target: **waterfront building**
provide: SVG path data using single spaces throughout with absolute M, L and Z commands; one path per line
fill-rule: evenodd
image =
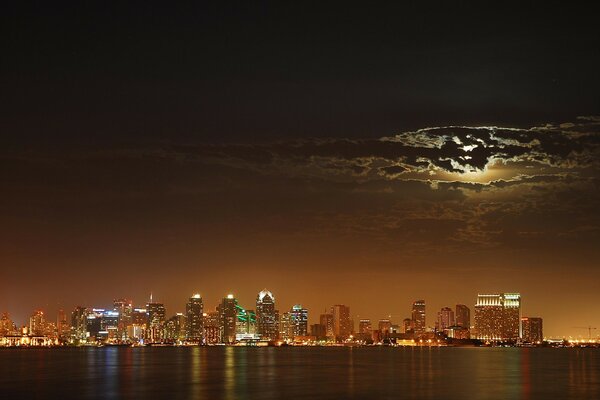
M 350 316 L 350 307 L 343 305 L 339 304 L 331 307 L 331 314 L 333 318 L 333 332 L 336 340 L 341 341 L 346 340 L 352 333 L 352 322 Z
M 3 312 L 2 316 L 0 319 L 0 337 L 3 336 L 12 335 L 16 335 L 18 334 L 18 330 L 16 326 L 12 320 L 7 312 Z
M 203 314 L 203 339 L 205 344 L 215 344 L 220 343 L 220 315 L 218 310 L 214 310 Z
M 186 316 L 182 313 L 178 313 L 167 320 L 165 324 L 165 340 L 170 343 L 181 343 L 187 339 L 186 322 Z
M 153 302 L 151 296 L 151 301 L 146 305 L 147 315 L 148 315 L 147 324 L 146 341 L 150 343 L 161 342 L 164 338 L 164 325 L 166 317 L 166 311 L 163 303 Z
M 43 311 L 41 310 L 35 310 L 33 314 L 30 316 L 29 323 L 29 331 L 31 335 L 36 336 L 43 336 L 46 332 L 46 323 Z
M 256 304 L 257 331 L 263 340 L 275 340 L 279 337 L 278 316 L 278 312 L 275 308 L 275 299 L 272 293 L 266 289 L 265 289 L 258 293 Z
M 133 308 L 131 315 L 131 324 L 127 328 L 127 337 L 131 340 L 135 342 L 141 342 L 145 340 L 147 335 L 146 335 L 148 323 L 148 314 L 146 309 L 142 308 Z
M 221 304 L 219 305 L 220 325 L 220 343 L 231 344 L 235 343 L 236 338 L 237 318 L 238 314 L 237 301 L 232 293 L 223 298 Z
M 293 338 L 293 334 L 291 328 L 291 317 L 290 312 L 284 312 L 281 316 L 280 323 L 280 327 L 279 338 L 284 341 L 289 341 Z
M 320 315 L 320 324 L 326 327 L 325 328 L 326 334 L 325 332 L 326 337 L 331 338 L 335 338 L 333 319 L 333 315 L 330 313 L 325 313 Z
M 457 304 L 455 308 L 456 312 L 455 313 L 455 325 L 463 328 L 470 329 L 471 325 L 470 318 L 470 308 L 465 305 L 461 304 Z
M 544 340 L 543 331 L 543 323 L 542 318 L 538 317 L 521 317 L 522 331 L 522 339 L 524 342 L 535 343 L 540 343 Z
M 257 332 L 256 313 L 252 310 L 247 310 L 238 304 L 236 304 L 237 313 L 236 328 L 236 341 L 247 340 L 256 340 L 260 338 Z
M 450 327 L 455 325 L 455 315 L 453 310 L 449 307 L 444 307 L 438 312 L 436 326 L 438 331 L 444 331 Z
M 378 329 L 382 338 L 388 338 L 391 332 L 392 323 L 390 319 L 380 319 L 378 323 Z
M 71 326 L 72 338 L 73 342 L 77 344 L 81 342 L 86 340 L 87 332 L 87 316 L 88 312 L 87 308 L 81 306 L 77 306 L 71 314 Z
M 371 335 L 372 331 L 371 319 L 361 319 L 360 318 L 359 323 L 358 333 L 364 335 Z
M 292 308 L 290 312 L 290 326 L 292 339 L 299 336 L 308 336 L 308 310 L 304 308 L 299 304 L 295 304 Z
M 117 330 L 117 333 L 119 340 L 125 341 L 129 339 L 128 333 L 129 327 L 132 323 L 131 318 L 132 318 L 133 306 L 132 301 L 129 299 L 120 298 L 122 299 L 115 299 L 113 302 L 113 310 L 119 313 L 119 318 Z
M 59 309 L 57 315 L 57 326 L 56 324 L 57 331 L 57 335 L 61 342 L 67 342 L 70 337 L 70 327 L 69 323 L 67 319 L 66 313 L 63 309 Z
M 405 334 L 408 333 L 412 333 L 413 331 L 413 322 L 411 318 L 405 318 L 403 321 L 403 330 Z
M 314 324 L 310 325 L 310 332 L 311 336 L 314 336 L 316 340 L 326 340 L 326 328 L 324 325 L 320 324 Z
M 415 335 L 418 336 L 423 335 L 426 331 L 426 309 L 425 300 L 418 300 L 413 303 L 412 310 L 412 329 Z
M 509 340 L 516 340 L 521 337 L 520 330 L 521 297 L 519 293 L 502 293 L 500 294 L 479 294 L 475 308 L 475 330 L 476 338 L 482 340 L 500 341 Z
M 119 314 L 117 311 L 109 310 L 104 310 L 100 315 L 100 326 L 99 337 L 104 340 L 114 341 L 118 339 L 118 334 Z
M 185 323 L 186 339 L 189 342 L 198 343 L 202 343 L 203 329 L 203 300 L 200 294 L 195 294 L 190 297 L 186 305 L 186 319 Z

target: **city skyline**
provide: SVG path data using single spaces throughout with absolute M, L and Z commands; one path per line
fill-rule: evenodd
M 374 319 L 408 312 L 397 305 L 425 298 L 436 310 L 453 303 L 469 304 L 478 293 L 526 292 L 524 307 L 534 315 L 547 315 L 543 328 L 552 335 L 579 335 L 579 326 L 600 326 L 600 271 L 596 260 L 600 259 L 600 61 L 595 14 L 579 5 L 493 4 L 395 4 L 385 9 L 284 4 L 236 7 L 219 4 L 164 7 L 147 3 L 142 7 L 83 4 L 74 9 L 45 4 L 29 8 L 15 2 L 0 17 L 10 33 L 1 37 L 5 51 L 0 78 L 7 102 L 0 125 L 4 141 L 0 149 L 0 306 L 23 320 L 35 306 L 56 310 L 60 305 L 97 304 L 126 295 L 141 303 L 152 291 L 170 308 L 185 313 L 181 298 L 198 291 L 211 301 L 230 291 L 249 304 L 256 295 L 253 288 L 271 288 L 282 302 L 314 310 L 341 302 L 354 304 L 352 314 Z

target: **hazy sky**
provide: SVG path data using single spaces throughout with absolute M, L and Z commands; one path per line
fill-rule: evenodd
M 34 307 L 53 314 L 59 306 L 109 306 L 115 297 L 130 297 L 141 307 L 151 293 L 166 304 L 168 314 L 183 311 L 187 296 L 200 291 L 208 309 L 232 291 L 246 308 L 253 308 L 257 292 L 266 287 L 274 293 L 281 311 L 299 302 L 309 309 L 311 323 L 330 304 L 347 303 L 355 319 L 391 317 L 396 323 L 409 316 L 412 300 L 426 299 L 428 325 L 433 326 L 438 309 L 464 302 L 472 308 L 478 292 L 521 292 L 524 315 L 543 317 L 546 335 L 588 335 L 576 326 L 600 325 L 600 216 L 599 165 L 600 137 L 600 37 L 591 10 L 532 2 L 488 11 L 452 2 L 440 8 L 410 4 L 391 9 L 347 9 L 305 3 L 287 7 L 266 3 L 163 10 L 143 2 L 119 7 L 79 5 L 67 9 L 41 3 L 36 9 L 8 9 L 1 17 L 3 61 L 0 65 L 2 92 L 0 167 L 0 312 L 7 310 L 22 324 Z

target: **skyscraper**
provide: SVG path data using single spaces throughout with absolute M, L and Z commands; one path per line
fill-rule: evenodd
M 378 325 L 378 329 L 382 338 L 387 338 L 391 332 L 391 328 L 392 324 L 390 319 L 380 319 Z
M 198 343 L 202 342 L 203 336 L 203 301 L 200 294 L 194 294 L 188 301 L 186 305 L 186 319 L 185 323 L 186 339 L 189 342 Z
M 119 313 L 118 330 L 117 329 L 119 340 L 128 340 L 128 327 L 132 324 L 131 320 L 131 316 L 133 311 L 132 301 L 128 299 L 115 299 L 113 302 L 113 310 Z
M 413 322 L 411 318 L 405 318 L 403 321 L 403 329 L 404 333 L 409 333 L 413 332 Z
M 279 338 L 282 340 L 287 341 L 293 339 L 293 334 L 291 324 L 291 317 L 290 312 L 285 312 L 281 315 L 280 324 L 280 329 Z
M 475 308 L 475 330 L 476 338 L 483 340 L 517 340 L 520 336 L 520 315 L 521 297 L 519 293 L 503 293 L 499 294 L 479 294 Z
M 457 304 L 456 307 L 456 312 L 455 316 L 456 318 L 456 322 L 455 322 L 457 326 L 468 329 L 470 328 L 470 309 L 465 305 L 461 304 Z
M 413 303 L 412 312 L 413 330 L 416 336 L 421 335 L 426 332 L 426 309 L 425 300 L 418 300 Z
M 326 337 L 331 338 L 335 338 L 334 328 L 333 321 L 333 315 L 330 313 L 325 313 L 320 315 L 320 324 L 324 326 L 325 326 L 325 333 Z
M 148 316 L 147 325 L 147 334 L 148 342 L 161 342 L 164 338 L 164 326 L 166 315 L 166 311 L 163 303 L 153 302 L 151 297 L 151 301 L 147 304 L 146 308 Z
M 277 311 L 275 308 L 275 299 L 272 293 L 265 289 L 258 293 L 256 304 L 257 330 L 262 339 L 269 340 L 276 340 L 278 336 L 278 328 Z
M 70 334 L 70 328 L 65 311 L 59 308 L 57 316 L 57 333 L 59 338 L 63 343 L 68 341 Z
M 437 319 L 437 327 L 439 331 L 443 331 L 448 328 L 455 325 L 455 318 L 454 311 L 449 307 L 444 307 L 438 312 Z
M 361 319 L 360 318 L 359 323 L 358 333 L 361 334 L 367 335 L 371 335 L 372 331 L 371 319 Z
M 220 331 L 221 343 L 231 344 L 236 342 L 237 311 L 237 301 L 232 293 L 223 298 L 221 304 L 219 305 L 220 325 Z
M 182 342 L 187 339 L 186 324 L 186 316 L 182 313 L 177 313 L 177 314 L 168 319 L 165 324 L 165 338 L 168 342 L 173 343 L 178 343 Z
M 331 312 L 333 319 L 333 329 L 336 340 L 341 341 L 346 340 L 352 333 L 352 324 L 350 316 L 350 307 L 343 305 L 339 304 L 331 307 Z
M 43 311 L 39 310 L 35 310 L 31 316 L 29 320 L 29 331 L 31 335 L 37 336 L 41 336 L 45 334 L 46 325 Z
M 295 338 L 299 336 L 308 336 L 308 310 L 304 308 L 299 304 L 295 304 L 290 311 L 290 325 L 292 337 Z
M 522 331 L 522 338 L 524 342 L 535 343 L 540 343 L 544 340 L 543 331 L 543 323 L 542 318 L 538 317 L 521 317 Z

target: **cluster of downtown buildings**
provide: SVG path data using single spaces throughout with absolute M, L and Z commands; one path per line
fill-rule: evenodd
M 535 317 L 522 317 L 521 312 L 521 298 L 519 293 L 488 294 L 478 295 L 472 322 L 470 307 L 459 303 L 455 308 L 445 307 L 437 312 L 434 328 L 426 325 L 426 305 L 424 299 L 413 302 L 411 315 L 397 325 L 390 319 L 380 319 L 376 326 L 368 319 L 359 319 L 357 330 L 348 306 L 340 304 L 331 306 L 329 310 L 319 315 L 319 323 L 309 325 L 307 309 L 298 304 L 282 313 L 277 309 L 274 295 L 266 289 L 258 293 L 254 310 L 243 308 L 232 294 L 225 296 L 214 311 L 205 311 L 202 296 L 197 293 L 188 299 L 184 313 L 178 313 L 168 318 L 164 304 L 151 299 L 144 308 L 134 308 L 131 300 L 122 299 L 114 300 L 112 309 L 77 307 L 68 315 L 64 310 L 59 310 L 56 322 L 48 321 L 41 310 L 35 311 L 30 317 L 28 326 L 17 328 L 6 312 L 0 319 L 0 346 L 89 345 L 163 345 L 270 344 L 274 345 L 291 344 L 297 345 L 320 344 L 389 344 L 412 345 L 466 341 L 503 342 L 540 344 L 543 340 L 542 319 Z

